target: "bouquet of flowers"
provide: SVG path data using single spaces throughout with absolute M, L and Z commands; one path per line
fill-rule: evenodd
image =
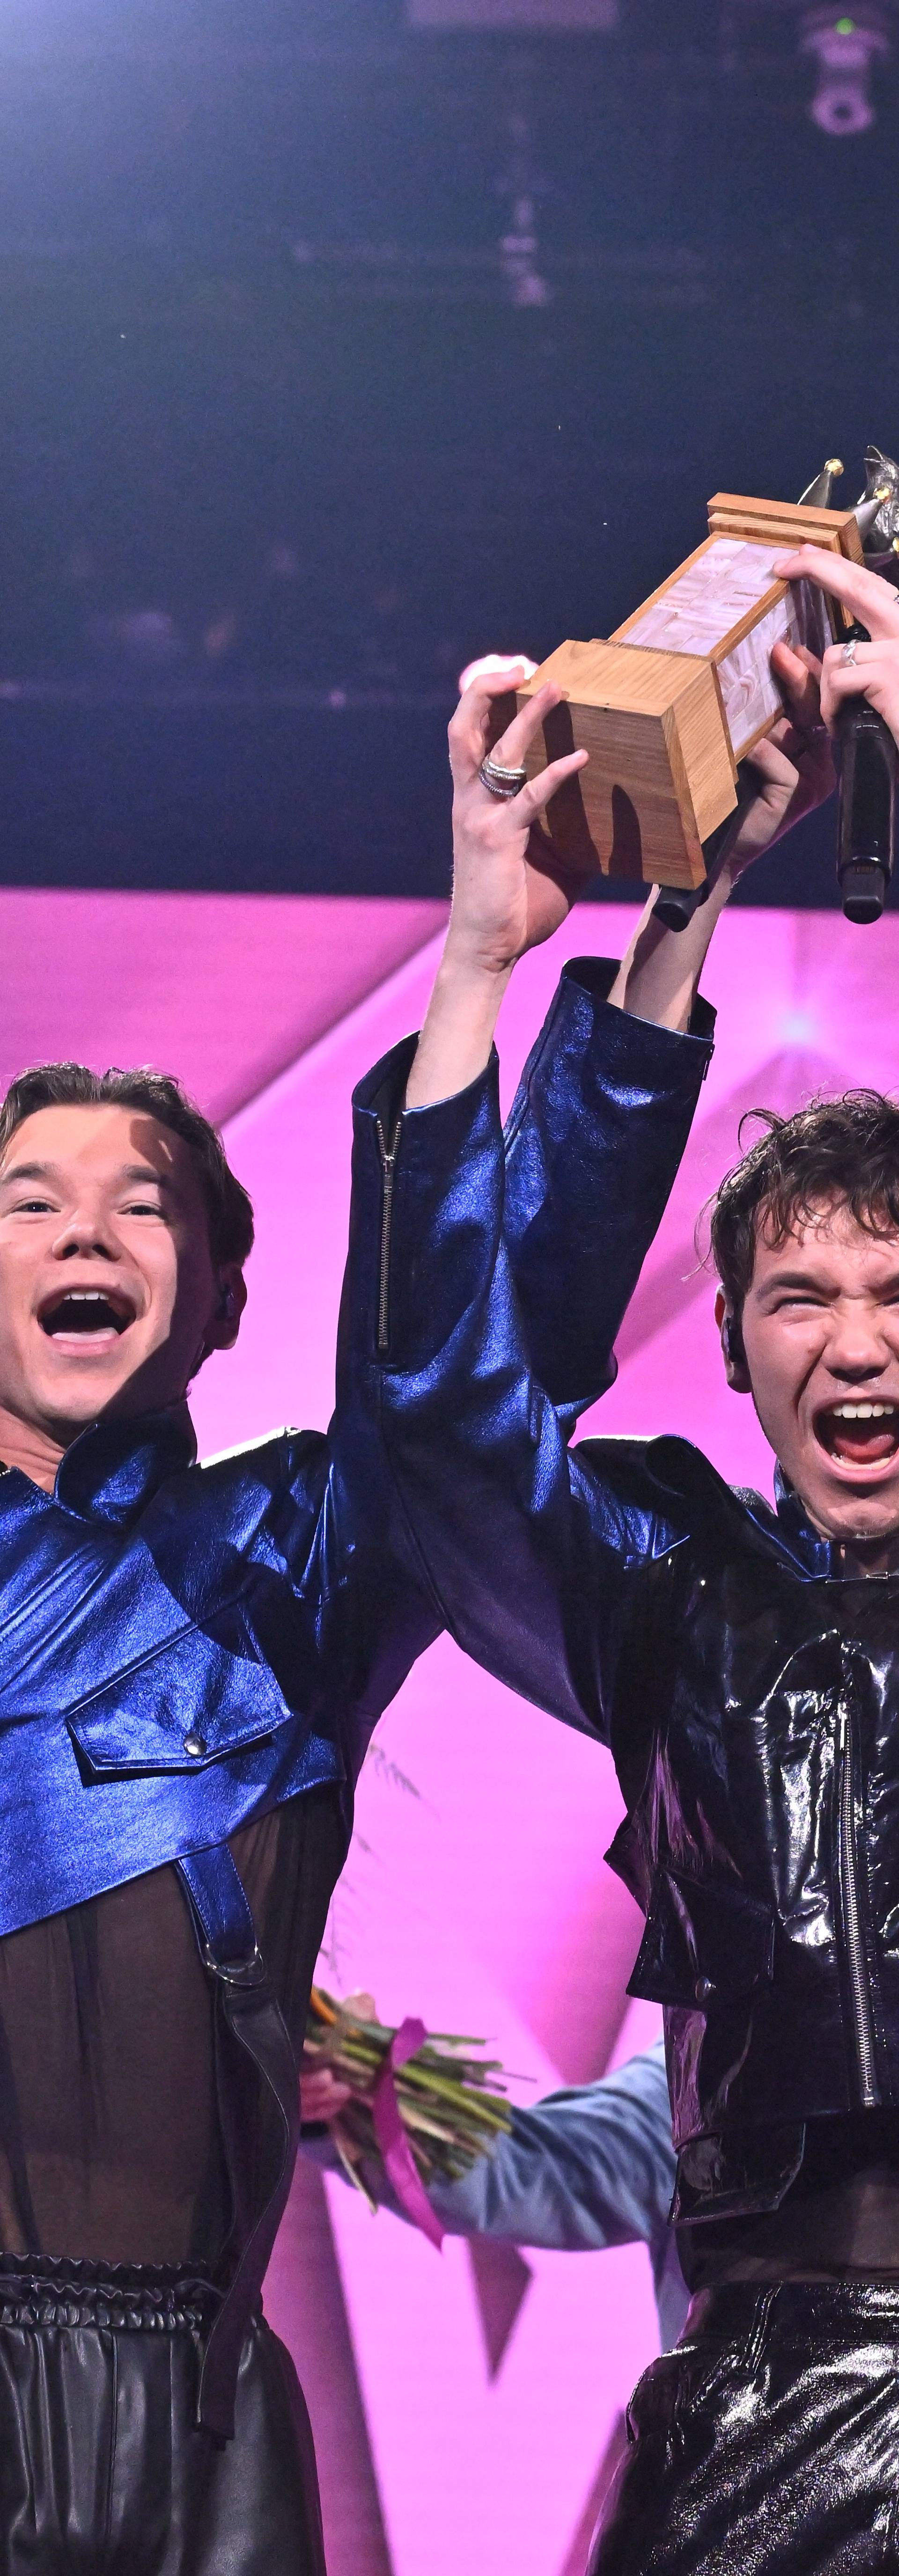
M 465 2036 L 425 2033 L 423 2024 L 409 2019 L 397 2029 L 378 2022 L 372 1997 L 357 1993 L 340 2002 L 316 1985 L 312 1988 L 303 2058 L 303 2082 L 311 2107 L 303 2113 L 326 2118 L 344 2169 L 362 2192 L 366 2192 L 360 2165 L 367 2156 L 381 2157 L 409 2213 L 423 2223 L 417 2193 L 413 2210 L 402 2176 L 417 2176 L 419 2194 L 435 2179 L 456 2180 L 512 2125 L 500 2062 L 471 2054 L 486 2043 Z M 324 2085 L 315 2083 L 316 2076 L 330 2079 Z

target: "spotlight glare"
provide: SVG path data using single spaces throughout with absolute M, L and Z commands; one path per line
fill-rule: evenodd
M 817 64 L 818 84 L 811 106 L 811 117 L 821 130 L 833 136 L 861 134 L 874 122 L 874 109 L 870 94 L 871 74 L 889 58 L 891 25 L 882 0 L 863 0 L 856 13 L 833 17 L 832 9 L 806 8 L 802 16 L 801 50 L 813 56 Z

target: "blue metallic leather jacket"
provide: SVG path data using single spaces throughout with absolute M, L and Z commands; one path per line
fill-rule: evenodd
M 848 1581 L 781 1479 L 774 1511 L 758 1495 L 731 1491 L 697 1450 L 681 1438 L 590 1440 L 570 1451 L 551 1366 L 534 1366 L 503 1236 L 504 1173 L 494 1081 L 488 1077 L 442 1108 L 406 1114 L 396 1153 L 389 1339 L 371 1368 L 382 1439 L 444 1622 L 468 1651 L 511 1686 L 611 1745 L 629 1813 L 609 1856 L 648 1918 L 629 1991 L 663 2003 L 679 2177 L 675 2216 L 686 2222 L 777 2207 L 800 2167 L 806 2120 L 899 2102 L 899 1578 Z M 594 1261 L 599 1312 L 612 1294 L 605 1266 L 616 1237 L 606 1169 L 603 1237 L 598 1233 L 589 1128 L 556 1129 L 537 1226 L 570 1246 L 556 1296 L 566 1375 L 589 1401 L 607 1373 L 600 1342 L 587 1349 L 579 1377 L 572 1345 L 589 1303 L 584 1266 Z M 630 1051 L 631 1093 L 623 1079 L 617 1109 L 622 1188 L 647 1101 L 640 1085 L 641 1049 L 696 1053 L 695 1041 L 642 1032 L 595 1001 L 596 1019 L 620 1021 L 607 1043 Z M 612 1256 L 628 1268 L 627 1222 Z M 540 1331 L 548 1335 L 552 1288 L 547 1280 Z M 363 1087 L 359 1123 L 372 1114 Z
M 349 1833 L 353 1785 L 372 1726 L 442 1619 L 387 1471 L 363 1385 L 381 1284 L 382 1150 L 372 1118 L 357 1165 L 350 1257 L 340 1336 L 337 1410 L 328 1435 L 287 1431 L 199 1467 L 187 1413 L 131 1423 L 109 1419 L 84 1432 L 63 1458 L 52 1497 L 15 1469 L 0 1476 L 0 1934 L 61 1910 L 154 1867 L 221 1844 L 247 1818 L 326 1781 L 341 1784 Z M 532 1068 L 510 1123 L 509 1247 L 539 1365 L 550 1364 L 539 1311 L 556 1277 L 548 1178 L 558 1143 L 576 1130 L 609 1212 L 595 1211 L 596 1240 L 607 1243 L 609 1278 L 597 1319 L 601 1338 L 611 1337 L 673 1177 L 696 1100 L 689 1081 L 636 1134 L 627 1188 L 618 1170 L 614 1063 L 608 1108 L 589 1016 L 569 1010 L 564 1061 L 544 1055 Z M 440 1287 L 444 1310 L 455 1303 L 455 1280 L 448 1274 Z M 616 1235 L 624 1234 L 631 1259 L 620 1262 Z

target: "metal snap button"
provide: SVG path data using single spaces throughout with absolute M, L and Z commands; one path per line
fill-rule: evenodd
M 715 1991 L 714 1983 L 706 1977 L 701 1976 L 695 1981 L 694 1996 L 697 2004 L 703 2005 L 711 1998 Z
M 183 1737 L 183 1749 L 188 1756 L 196 1758 L 202 1757 L 206 1751 L 206 1741 L 200 1734 L 190 1732 Z

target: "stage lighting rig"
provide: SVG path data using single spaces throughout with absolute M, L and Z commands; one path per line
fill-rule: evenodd
M 818 84 L 809 109 L 814 122 L 825 132 L 839 137 L 861 133 L 874 122 L 875 111 L 871 95 L 871 74 L 891 57 L 893 28 L 887 8 L 871 0 L 860 0 L 860 6 L 846 10 L 814 8 L 802 11 L 800 49 L 817 64 Z
M 814 68 L 817 80 L 809 104 L 809 115 L 822 132 L 837 138 L 857 136 L 874 123 L 876 112 L 872 91 L 873 76 L 891 61 L 899 31 L 899 0 L 857 0 L 857 5 L 841 6 L 838 0 L 824 7 L 819 0 L 773 0 L 779 15 L 789 14 L 794 23 L 799 52 Z M 771 17 L 771 0 L 739 0 L 744 23 L 749 10 Z
M 495 33 L 615 33 L 619 23 L 619 0 L 406 0 L 407 22 L 414 28 Z

